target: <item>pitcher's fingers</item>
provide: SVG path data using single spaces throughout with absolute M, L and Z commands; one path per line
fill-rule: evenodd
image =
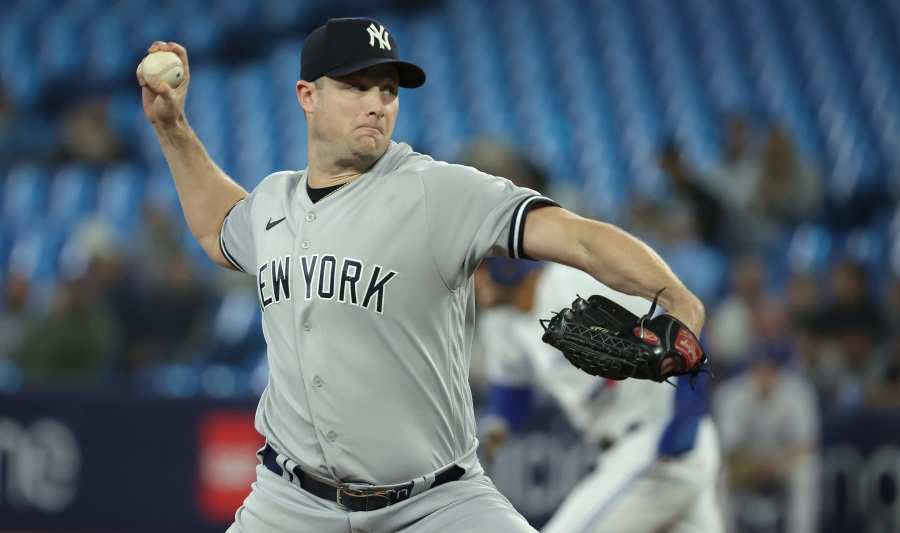
M 174 90 L 164 81 L 163 81 L 159 75 L 154 75 L 152 76 L 144 77 L 147 84 L 146 86 L 152 90 L 153 92 L 167 100 L 172 100 L 174 97 Z
M 165 44 L 169 45 L 168 46 L 168 50 L 176 54 L 183 63 L 186 76 L 187 77 L 189 70 L 188 55 L 186 50 L 183 46 L 176 42 L 170 42 Z
M 150 109 L 157 95 L 150 88 L 146 86 L 142 86 L 141 91 L 142 105 L 146 111 L 146 109 Z
M 162 41 L 154 41 L 147 50 L 148 54 L 162 49 L 164 48 L 162 48 L 166 43 Z

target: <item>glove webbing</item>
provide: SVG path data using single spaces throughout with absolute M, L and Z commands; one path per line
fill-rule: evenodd
M 617 380 L 634 376 L 640 368 L 644 368 L 646 373 L 655 375 L 655 372 L 650 372 L 647 363 L 652 355 L 648 348 L 643 348 L 638 345 L 615 336 L 603 328 L 585 326 L 569 322 L 565 324 L 565 333 L 552 342 L 574 365 L 594 375 L 614 376 Z M 628 360 L 615 357 L 610 357 L 610 353 L 626 355 L 633 359 Z M 658 380 L 658 376 L 652 376 Z

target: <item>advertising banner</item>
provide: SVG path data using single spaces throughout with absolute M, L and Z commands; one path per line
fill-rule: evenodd
M 0 531 L 27 530 L 137 533 L 153 531 L 182 532 L 223 532 L 255 480 L 256 450 L 264 443 L 253 429 L 254 401 L 228 402 L 191 399 L 154 399 L 69 393 L 65 394 L 0 396 Z M 900 531 L 900 412 L 865 412 L 825 421 L 822 454 L 822 530 L 826 533 L 883 533 Z M 521 432 L 512 436 L 486 469 L 498 487 L 535 527 L 542 526 L 577 482 L 592 470 L 598 459 L 598 451 L 583 444 L 552 405 L 539 407 Z

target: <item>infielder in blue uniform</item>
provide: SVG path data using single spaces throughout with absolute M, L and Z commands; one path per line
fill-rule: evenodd
M 391 139 L 400 106 L 399 87 L 416 88 L 426 81 L 422 68 L 399 59 L 397 44 L 389 30 L 374 19 L 332 19 L 306 37 L 295 95 L 305 114 L 308 139 L 308 168 L 275 173 L 264 178 L 249 194 L 213 163 L 183 114 L 190 80 L 187 51 L 176 43 L 155 42 L 150 49 L 176 52 L 185 66 L 185 81 L 176 89 L 138 74 L 145 114 L 153 126 L 171 170 L 188 226 L 211 259 L 221 266 L 255 275 L 271 374 L 256 414 L 256 428 L 266 439 L 252 492 L 238 511 L 229 532 L 487 532 L 534 531 L 486 477 L 476 455 L 477 442 L 468 374 L 474 319 L 473 272 L 485 256 L 495 255 L 556 261 L 579 268 L 617 290 L 649 298 L 665 285 L 661 304 L 698 334 L 704 322 L 704 308 L 650 248 L 615 227 L 573 215 L 538 193 L 471 168 L 437 161 Z
M 644 299 L 615 292 L 579 270 L 560 265 L 490 258 L 476 275 L 477 296 L 483 310 L 479 313 L 477 330 L 485 355 L 490 389 L 489 416 L 484 419 L 482 433 L 485 456 L 493 456 L 510 431 L 514 431 L 527 417 L 530 399 L 538 389 L 552 397 L 587 444 L 601 450 L 597 468 L 574 488 L 542 531 L 546 533 L 721 533 L 725 530 L 715 492 L 720 471 L 719 440 L 707 408 L 707 376 L 677 378 L 678 387 L 662 386 L 650 380 L 607 380 L 590 375 L 570 364 L 556 349 L 541 341 L 539 319 L 566 305 L 573 294 L 606 296 L 638 316 L 645 314 L 651 304 Z

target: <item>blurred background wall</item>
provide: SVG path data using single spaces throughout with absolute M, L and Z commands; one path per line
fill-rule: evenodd
M 511 174 L 542 173 L 548 193 L 575 211 L 621 225 L 656 247 L 708 308 L 706 339 L 716 368 L 716 405 L 729 471 L 723 485 L 736 531 L 784 531 L 784 513 L 792 504 L 786 456 L 796 442 L 813 442 L 823 466 L 815 510 L 823 531 L 900 531 L 900 161 L 900 2 L 893 0 L 601 0 L 295 1 L 3 0 L 0 19 L 0 530 L 95 531 L 221 531 L 248 490 L 258 438 L 251 429 L 252 408 L 266 382 L 265 349 L 253 280 L 214 268 L 188 233 L 161 151 L 142 114 L 134 70 L 152 40 L 176 40 L 187 47 L 192 67 L 187 116 L 215 160 L 248 190 L 269 172 L 306 166 L 305 124 L 293 93 L 304 34 L 331 16 L 363 15 L 377 18 L 395 33 L 403 55 L 424 66 L 429 82 L 420 90 L 403 92 L 395 138 L 439 159 L 497 164 Z M 497 485 L 538 526 L 593 460 L 547 406 L 492 466 Z M 798 431 L 763 438 L 753 430 L 764 412 L 787 412 L 776 423 Z M 765 475 L 747 475 L 746 457 L 771 466 Z M 483 375 L 476 357 L 472 379 L 476 398 L 482 393 Z M 779 405 L 760 400 L 783 388 Z

